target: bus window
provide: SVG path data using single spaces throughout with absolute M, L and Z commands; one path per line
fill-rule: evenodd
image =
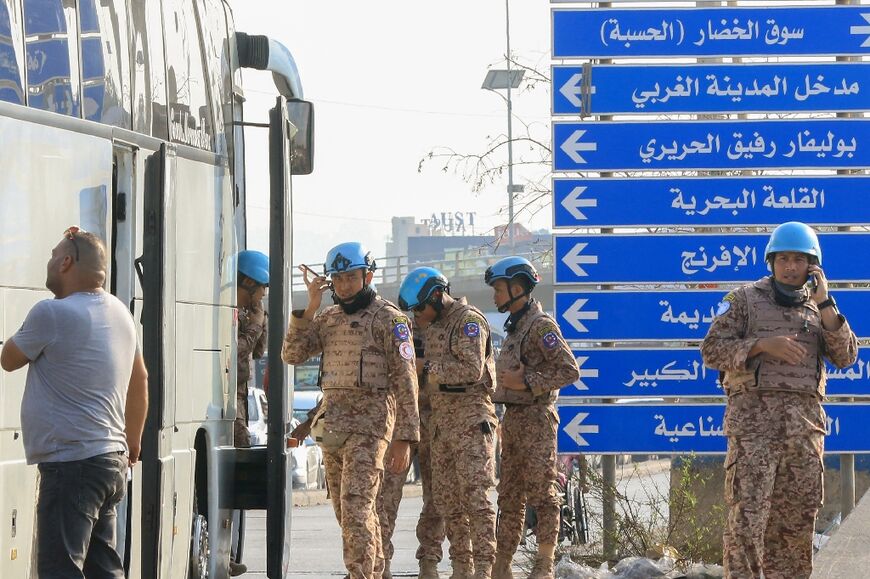
M 0 100 L 17 104 L 25 105 L 25 99 L 23 85 L 22 49 L 21 34 L 21 16 L 17 0 L 0 0 Z
M 168 140 L 167 102 L 162 21 L 160 2 L 150 1 L 130 1 L 131 28 L 130 32 L 133 58 L 133 130 L 164 140 Z
M 224 156 L 228 155 L 227 135 L 231 135 L 232 128 L 224 125 L 225 120 L 231 120 L 232 87 L 230 58 L 224 9 L 220 0 L 197 0 L 203 37 L 203 45 L 205 53 L 205 63 L 210 90 L 212 114 L 215 120 L 215 152 Z
M 170 137 L 172 141 L 211 151 L 214 150 L 214 132 L 211 120 L 212 113 L 208 97 L 208 90 L 203 68 L 203 61 L 199 34 L 192 0 L 164 0 L 164 21 L 167 61 L 167 88 L 169 103 L 169 117 Z
M 129 73 L 129 52 L 127 48 L 127 13 L 125 0 L 80 0 L 79 5 L 82 64 L 83 114 L 87 119 L 125 128 L 131 128 Z
M 75 0 L 24 0 L 25 38 L 27 65 L 28 103 L 31 107 L 76 117 L 80 116 L 80 86 L 77 72 L 79 67 L 76 34 L 77 30 Z

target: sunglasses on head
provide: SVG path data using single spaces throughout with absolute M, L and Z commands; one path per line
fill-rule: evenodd
M 79 249 L 76 240 L 75 235 L 78 233 L 83 231 L 80 227 L 76 226 L 71 226 L 65 230 L 63 234 L 65 238 L 71 241 L 75 249 L 75 261 L 78 262 L 80 258 Z

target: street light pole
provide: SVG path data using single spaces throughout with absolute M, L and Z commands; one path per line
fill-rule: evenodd
M 508 206 L 508 224 L 509 246 L 513 253 L 514 247 L 514 203 L 513 166 L 512 143 L 512 119 L 511 82 L 507 82 L 507 128 L 508 150 L 508 185 L 507 189 L 509 201 Z M 508 78 L 511 78 L 510 26 L 509 5 L 509 0 L 505 0 L 506 10 L 506 40 L 507 54 L 506 54 Z

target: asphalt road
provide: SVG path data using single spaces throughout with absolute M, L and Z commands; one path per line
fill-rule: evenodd
M 330 504 L 318 504 L 312 506 L 294 507 L 291 536 L 291 577 L 301 579 L 343 577 L 346 572 L 342 560 L 340 531 Z M 401 503 L 394 538 L 395 553 L 392 564 L 393 577 L 416 577 L 418 568 L 415 553 L 417 545 L 415 530 L 417 519 L 422 506 L 422 499 L 418 496 L 406 496 L 417 492 L 408 492 Z M 249 572 L 242 577 L 252 579 L 265 579 L 265 511 L 250 511 L 247 516 L 247 537 L 244 563 L 249 567 Z M 659 488 L 666 498 L 669 479 L 666 460 L 646 464 L 639 473 L 629 476 L 633 466 L 626 467 L 624 482 L 618 485 L 624 494 L 631 496 L 646 493 L 651 483 Z M 450 566 L 447 557 L 447 543 L 444 547 L 445 558 L 438 567 L 443 579 L 450 576 Z M 514 562 L 521 561 L 522 555 L 518 554 Z M 493 491 L 492 498 L 494 503 L 496 496 Z M 618 475 L 623 474 L 618 468 Z

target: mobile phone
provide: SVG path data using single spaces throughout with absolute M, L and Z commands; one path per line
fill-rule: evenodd
M 300 264 L 300 266 L 315 277 L 326 277 L 322 275 L 316 272 L 309 266 L 305 264 Z M 331 290 L 333 289 L 333 285 L 331 281 L 327 277 L 326 279 L 327 287 Z
M 808 276 L 807 285 L 811 294 L 813 294 L 817 291 L 818 287 L 818 281 L 815 272 L 810 272 Z

